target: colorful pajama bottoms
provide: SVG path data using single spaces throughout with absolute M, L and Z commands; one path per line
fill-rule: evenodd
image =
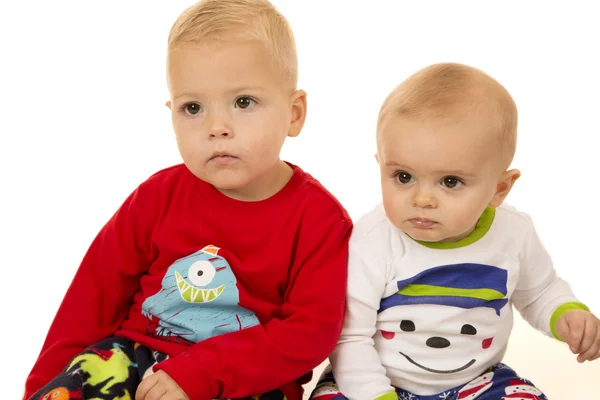
M 529 381 L 518 376 L 514 370 L 501 363 L 492 367 L 483 374 L 467 384 L 433 395 L 419 396 L 398 388 L 396 390 L 399 400 L 509 400 L 548 400 L 546 396 Z M 315 389 L 312 393 L 310 399 L 319 400 L 348 400 L 337 388 L 330 365 L 323 373 Z
M 63 400 L 78 399 L 101 400 L 133 400 L 138 386 L 142 379 L 151 374 L 153 365 L 166 359 L 167 355 L 150 349 L 140 344 L 124 338 L 110 338 L 88 348 L 74 358 L 61 373 L 32 396 L 29 400 Z M 283 393 L 279 389 L 265 394 L 248 398 L 248 400 L 285 400 Z

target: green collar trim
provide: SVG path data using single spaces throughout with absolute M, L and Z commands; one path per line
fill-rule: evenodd
M 454 249 L 464 247 L 474 243 L 484 237 L 489 230 L 493 222 L 495 215 L 495 208 L 487 206 L 479 219 L 475 228 L 467 237 L 454 242 L 430 242 L 414 240 L 418 243 L 426 247 L 436 249 Z

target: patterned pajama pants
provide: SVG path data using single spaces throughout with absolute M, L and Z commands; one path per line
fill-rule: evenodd
M 421 396 L 413 394 L 401 389 L 396 389 L 399 400 L 510 400 L 548 400 L 546 396 L 529 381 L 518 376 L 515 371 L 504 364 L 497 364 L 477 378 L 465 385 L 433 395 Z M 330 367 L 327 366 L 310 398 L 316 400 L 348 400 L 337 387 Z
M 151 374 L 153 365 L 169 357 L 165 354 L 151 350 L 140 344 L 124 338 L 109 338 L 85 350 L 71 361 L 60 374 L 28 399 L 31 400 L 64 400 L 77 399 L 100 400 L 133 400 L 138 386 L 142 379 Z M 286 400 L 282 392 L 276 390 L 265 394 L 248 398 L 248 400 Z

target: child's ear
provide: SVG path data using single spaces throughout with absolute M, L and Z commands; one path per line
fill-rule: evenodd
M 296 90 L 292 95 L 292 99 L 291 108 L 292 106 L 291 121 L 290 128 L 288 134 L 289 137 L 297 137 L 300 133 L 303 127 L 306 117 L 307 107 L 306 92 L 303 90 Z
M 172 104 L 170 100 L 166 102 L 165 104 L 170 110 L 171 108 L 171 104 Z
M 496 192 L 493 197 L 489 204 L 490 206 L 495 208 L 500 206 L 503 202 L 509 193 L 513 186 L 515 182 L 521 175 L 520 171 L 517 169 L 512 169 L 504 172 L 499 181 L 496 187 Z

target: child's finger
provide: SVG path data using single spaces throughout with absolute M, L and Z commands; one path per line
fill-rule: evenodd
M 580 354 L 577 358 L 578 362 L 582 363 L 583 362 L 587 360 L 592 360 L 596 355 L 600 353 L 600 341 L 596 340 L 595 340 L 589 348 L 584 352 Z
M 600 357 L 600 325 L 599 321 L 595 320 L 588 323 L 588 326 L 592 328 L 595 332 L 595 336 L 593 340 L 593 343 L 589 350 L 586 351 L 583 355 L 588 361 L 592 361 Z
M 583 339 L 583 335 L 585 327 L 585 319 L 581 318 L 572 318 L 571 320 L 567 320 L 566 322 L 569 328 L 569 332 L 567 336 L 564 340 L 568 343 L 571 351 L 576 354 L 580 352 L 581 344 Z
M 144 400 L 146 396 L 150 391 L 158 382 L 158 380 L 155 374 L 153 374 L 142 380 L 137 389 L 135 396 L 135 400 Z
M 584 321 L 584 329 L 582 334 L 582 338 L 580 346 L 577 352 L 581 354 L 587 353 L 592 346 L 593 346 L 597 336 L 597 329 L 596 324 L 592 323 L 586 318 Z
M 599 358 L 600 358 L 600 349 L 596 354 L 589 359 L 589 361 L 593 361 Z

